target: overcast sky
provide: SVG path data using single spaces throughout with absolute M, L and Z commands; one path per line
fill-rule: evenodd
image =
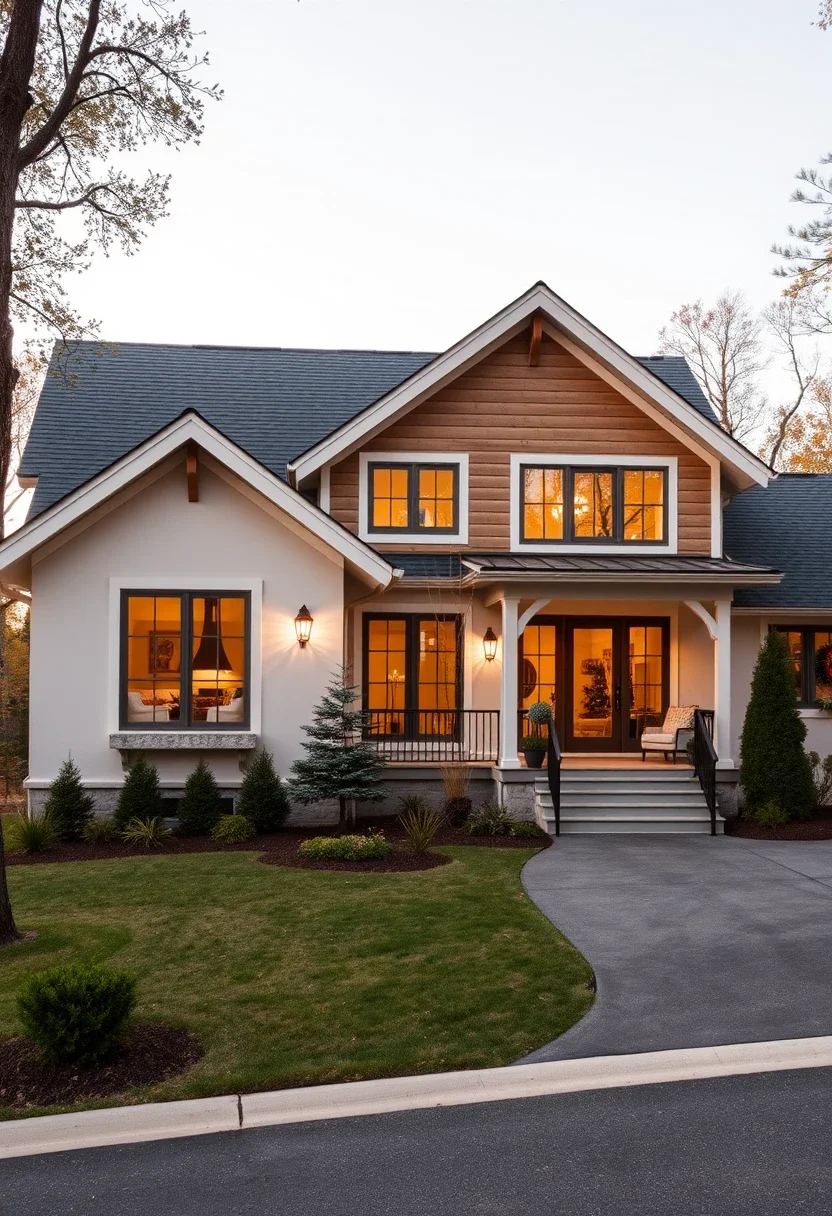
M 655 350 L 658 329 L 677 304 L 735 285 L 761 306 L 779 291 L 769 247 L 801 213 L 788 199 L 796 170 L 832 148 L 832 35 L 813 28 L 814 0 L 334 0 L 182 0 L 211 53 L 211 74 L 227 91 L 224 102 L 209 106 L 202 145 L 174 155 L 156 149 L 148 163 L 173 167 L 173 207 L 135 257 L 102 259 L 70 288 L 78 308 L 99 318 L 107 339 L 265 345 L 442 350 L 540 278 L 635 354 Z

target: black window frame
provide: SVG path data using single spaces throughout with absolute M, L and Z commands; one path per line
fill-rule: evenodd
M 537 463 L 521 463 L 519 481 L 519 536 L 521 545 L 554 547 L 566 545 L 594 546 L 620 545 L 624 548 L 640 545 L 665 549 L 669 543 L 669 486 L 668 467 L 664 465 L 622 465 L 608 464 L 587 466 L 583 465 L 545 464 Z M 624 539 L 624 475 L 628 472 L 657 472 L 663 475 L 662 540 Z M 558 470 L 562 473 L 564 502 L 564 534 L 562 538 L 526 537 L 525 532 L 525 489 L 526 473 L 531 470 Z M 613 524 L 613 536 L 576 537 L 574 523 L 574 489 L 575 475 L 583 473 L 600 474 L 612 474 Z
M 457 534 L 459 530 L 460 506 L 460 464 L 456 462 L 407 462 L 382 460 L 367 463 L 367 532 L 376 535 L 386 535 L 399 536 L 419 533 L 428 536 L 447 536 Z M 379 526 L 373 524 L 374 492 L 374 474 L 375 470 L 405 470 L 408 474 L 408 523 L 405 527 Z M 429 527 L 411 521 L 418 520 L 419 506 L 419 474 L 423 471 L 451 471 L 453 476 L 453 525 L 447 528 Z
M 161 731 L 246 732 L 250 730 L 251 714 L 251 592 L 232 589 L 218 590 L 187 590 L 176 588 L 123 588 L 120 599 L 119 710 L 120 731 Z M 134 598 L 178 598 L 180 602 L 180 629 L 179 720 L 169 721 L 130 722 L 127 709 L 128 675 L 128 600 Z M 192 721 L 191 687 L 192 683 L 193 600 L 205 598 L 235 598 L 244 600 L 244 668 L 243 683 L 245 703 L 244 719 L 232 722 Z M 188 706 L 187 716 L 183 718 L 183 706 Z
M 363 614 L 362 633 L 362 710 L 368 714 L 396 713 L 389 710 L 369 709 L 369 639 L 370 623 L 375 620 L 400 620 L 405 622 L 405 663 L 406 671 L 404 712 L 406 721 L 416 723 L 420 714 L 458 714 L 456 735 L 461 727 L 464 704 L 464 685 L 463 676 L 464 654 L 464 615 L 457 613 L 435 613 L 428 610 L 420 612 L 375 612 Z M 449 710 L 421 710 L 418 704 L 419 663 L 418 624 L 424 620 L 456 622 L 456 666 L 455 677 L 456 707 Z M 446 738 L 412 730 L 405 732 L 405 737 L 421 739 Z M 364 736 L 379 739 L 399 737 L 371 731 L 365 726 Z
M 816 709 L 817 705 L 815 658 L 817 648 L 814 643 L 816 633 L 832 634 L 832 623 L 824 625 L 818 623 L 804 624 L 778 624 L 769 626 L 770 630 L 785 633 L 799 633 L 801 637 L 801 691 L 797 701 L 798 708 Z

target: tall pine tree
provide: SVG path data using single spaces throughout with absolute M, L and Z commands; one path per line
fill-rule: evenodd
M 288 789 L 291 797 L 302 803 L 312 803 L 337 799 L 339 804 L 339 826 L 342 830 L 355 822 L 355 805 L 357 801 L 381 801 L 384 797 L 380 775 L 385 765 L 372 744 L 362 738 L 365 712 L 354 708 L 358 690 L 350 684 L 346 671 L 342 669 L 333 675 L 332 681 L 313 713 L 313 724 L 302 727 L 310 741 L 302 744 L 308 755 L 294 763 Z
M 753 676 L 750 697 L 746 711 L 741 740 L 741 782 L 749 809 L 755 811 L 771 803 L 786 811 L 792 819 L 804 819 L 811 814 L 814 798 L 814 791 L 811 765 L 804 748 L 806 726 L 798 711 L 793 672 L 786 638 L 783 633 L 772 629 L 761 646 Z

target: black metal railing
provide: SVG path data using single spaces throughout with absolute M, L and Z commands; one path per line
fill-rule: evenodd
M 365 712 L 364 738 L 375 744 L 379 753 L 389 762 L 411 763 L 494 762 L 499 756 L 500 726 L 500 710 L 373 710 Z
M 694 713 L 694 770 L 706 799 L 711 821 L 711 835 L 716 835 L 716 814 L 717 810 L 716 791 L 716 766 L 718 757 L 713 742 L 713 733 L 714 715 L 713 711 L 697 709 Z
M 548 725 L 547 750 L 547 777 L 549 790 L 553 805 L 555 822 L 555 835 L 560 836 L 560 800 L 561 768 L 562 754 L 554 720 L 551 716 Z

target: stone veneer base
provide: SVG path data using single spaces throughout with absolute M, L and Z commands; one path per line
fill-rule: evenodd
M 250 750 L 257 747 L 257 735 L 251 732 L 213 731 L 178 731 L 163 732 L 141 731 L 126 731 L 109 735 L 109 748 L 122 751 L 185 750 Z

